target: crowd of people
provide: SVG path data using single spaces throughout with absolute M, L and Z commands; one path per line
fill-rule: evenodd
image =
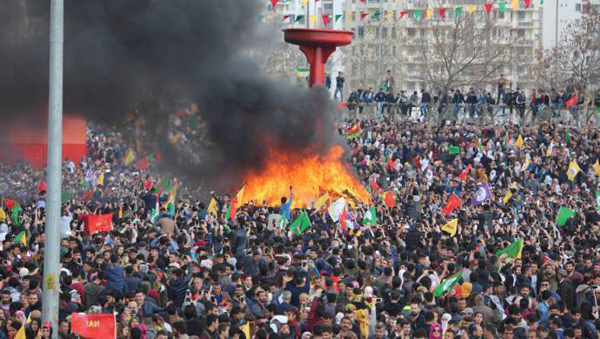
M 415 120 L 424 121 L 431 117 L 432 113 L 441 116 L 447 120 L 457 121 L 461 116 L 471 119 L 486 116 L 513 116 L 514 112 L 521 122 L 529 114 L 532 120 L 549 120 L 560 117 L 563 110 L 568 110 L 573 119 L 578 119 L 580 111 L 584 109 L 584 105 L 589 105 L 592 113 L 600 109 L 600 90 L 590 100 L 586 100 L 585 95 L 573 89 L 559 90 L 552 88 L 548 91 L 541 89 L 532 89 L 529 95 L 521 88 L 512 89 L 506 85 L 506 79 L 502 76 L 498 82 L 497 93 L 481 88 L 471 87 L 464 92 L 459 88 L 444 91 L 438 87 L 431 91 L 424 89 L 413 92 L 402 90 L 398 93 L 394 92 L 393 81 L 387 80 L 381 88 L 377 91 L 371 87 L 365 88 L 358 88 L 350 92 L 347 101 L 351 116 L 361 115 L 366 108 L 372 107 L 376 114 L 380 116 L 384 113 L 392 116 L 396 115 L 402 118 L 411 118 Z M 393 79 L 388 71 L 387 78 Z
M 230 196 L 211 193 L 207 200 L 181 180 L 156 173 L 152 166 L 138 166 L 129 157 L 128 135 L 92 125 L 88 134 L 88 156 L 79 163 L 66 160 L 63 171 L 64 187 L 61 224 L 60 310 L 58 324 L 41 323 L 41 299 L 44 251 L 45 199 L 42 170 L 23 165 L 0 165 L 1 180 L 8 185 L 0 214 L 0 339 L 14 339 L 24 325 L 26 338 L 49 338 L 54 325 L 60 338 L 76 338 L 70 327 L 73 312 L 115 313 L 119 339 L 218 338 L 533 338 L 597 338 L 600 334 L 600 201 L 595 194 L 600 194 L 600 129 L 592 123 L 581 129 L 544 123 L 530 128 L 516 125 L 432 127 L 407 121 L 395 121 L 386 113 L 379 119 L 367 118 L 340 123 L 338 132 L 343 135 L 358 125 L 359 132 L 349 139 L 349 160 L 372 195 L 373 202 L 348 205 L 346 228 L 333 220 L 327 208 L 317 210 L 308 205 L 310 227 L 298 233 L 271 221 L 288 213 L 290 223 L 304 212 L 299 208 L 289 211 L 294 189 L 276 206 L 241 205 L 232 219 Z M 112 231 L 86 233 L 86 215 L 112 213 Z M 175 144 L 191 138 L 186 127 L 189 111 L 174 116 L 170 136 Z M 524 245 L 519 256 L 495 255 L 520 238 Z M 173 190 L 164 187 L 167 181 L 180 186 L 172 211 L 165 204 Z M 470 203 L 483 183 L 492 194 L 480 204 Z M 563 225 L 556 225 L 557 213 L 562 206 L 575 212 Z M 443 211 L 451 195 L 463 202 L 448 214 Z M 455 234 L 442 230 L 448 222 L 457 219 Z M 363 222 L 373 209 L 375 222 Z M 443 289 L 457 275 L 456 285 Z M 27 192 L 14 197 L 10 192 Z M 185 144 L 186 153 L 194 144 Z

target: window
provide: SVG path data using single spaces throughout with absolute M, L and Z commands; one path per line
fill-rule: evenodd
M 388 35 L 388 31 L 387 27 L 383 27 L 381 32 L 382 38 L 383 39 L 387 39 Z
M 518 21 L 524 21 L 526 18 L 526 13 L 524 12 L 518 12 Z
M 409 28 L 408 27 L 407 32 L 408 37 L 415 37 L 416 35 L 416 30 L 413 28 Z
M 380 32 L 381 34 L 380 29 L 380 27 L 376 27 L 376 31 L 375 32 L 376 38 L 380 38 Z
M 396 39 L 397 34 L 396 27 L 393 27 L 391 31 L 391 37 L 392 39 Z
M 352 21 L 356 21 L 356 13 L 354 10 L 352 13 Z
M 359 26 L 358 29 L 358 35 L 359 39 L 363 39 L 364 37 L 364 28 L 363 26 Z
M 577 3 L 576 5 L 575 3 L 575 9 L 577 12 L 581 12 L 582 7 L 581 3 Z

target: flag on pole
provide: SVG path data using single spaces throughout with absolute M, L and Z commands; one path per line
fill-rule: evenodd
M 394 207 L 395 205 L 395 196 L 393 192 L 391 191 L 387 191 L 384 195 L 383 200 L 384 204 L 388 207 Z
M 27 324 L 23 323 L 15 335 L 14 339 L 26 339 L 26 333 L 25 331 L 26 325 Z
M 578 100 L 578 98 L 577 94 L 574 94 L 570 99 L 565 102 L 566 107 L 569 108 L 573 105 L 576 105 Z
M 230 220 L 235 221 L 236 216 L 237 212 L 237 207 L 242 204 L 244 194 L 245 186 L 237 193 L 237 195 L 236 196 L 231 198 L 229 207 L 226 213 L 225 219 L 232 219 Z
M 345 207 L 346 203 L 344 198 L 342 197 L 337 200 L 329 207 L 328 212 L 334 222 L 337 222 L 340 218 L 341 215 L 345 209 Z
M 7 216 L 2 206 L 0 204 L 0 221 L 2 221 L 6 220 Z
M 447 223 L 442 227 L 442 231 L 444 231 L 448 233 L 452 236 L 456 235 L 457 231 L 458 223 L 458 219 L 454 218 L 456 219 L 453 219 Z
M 344 208 L 339 218 L 339 220 L 342 232 L 345 231 L 347 222 L 347 209 L 345 205 Z
M 448 278 L 443 280 L 442 282 L 435 287 L 434 293 L 434 297 L 439 297 L 444 293 L 453 289 L 453 288 L 458 282 L 462 276 L 462 272 L 460 272 Z
M 571 181 L 574 181 L 577 175 L 580 171 L 580 168 L 575 160 L 573 160 L 569 165 L 567 172 L 568 179 Z
M 569 208 L 562 206 L 561 206 L 557 214 L 556 225 L 559 226 L 564 226 L 570 218 L 572 218 L 576 213 L 575 211 Z
M 497 252 L 495 256 L 499 257 L 504 254 L 506 254 L 506 257 L 510 259 L 521 259 L 522 253 L 523 243 L 523 239 L 519 238 L 511 244 L 503 249 Z
M 97 314 L 71 313 L 71 331 L 75 334 L 79 335 L 81 338 L 92 339 L 111 339 L 116 338 L 116 322 L 114 314 Z
M 311 226 L 311 223 L 308 215 L 306 211 L 303 211 L 301 215 L 299 216 L 291 223 L 289 228 L 297 235 L 298 235 L 304 232 L 307 228 Z
M 352 139 L 358 137 L 360 133 L 360 128 L 359 124 L 357 124 L 350 129 L 349 129 L 347 133 L 347 137 L 348 139 Z
M 373 205 L 369 210 L 367 210 L 364 216 L 363 221 L 363 225 L 369 225 L 374 226 L 377 224 L 376 209 Z
M 326 193 L 319 198 L 318 198 L 314 205 L 315 210 L 319 211 L 320 210 L 325 206 L 326 206 L 328 201 L 329 201 L 330 197 L 328 193 Z
M 112 220 L 113 214 L 109 212 L 108 214 L 98 215 L 87 215 L 85 218 L 85 234 L 92 234 L 99 231 L 110 232 L 112 229 Z
M 468 175 L 468 174 L 472 167 L 471 164 L 468 164 L 467 168 L 460 174 L 460 177 L 461 181 L 465 181 Z
M 13 244 L 15 244 L 19 243 L 26 247 L 27 243 L 26 236 L 26 231 L 24 230 L 17 235 L 13 241 Z
M 565 137 L 565 144 L 566 144 L 568 148 L 570 144 L 570 138 L 571 140 L 570 135 L 568 129 L 565 129 L 565 133 L 564 131 Z
M 44 180 L 40 180 L 38 184 L 38 192 L 46 192 L 47 190 L 47 186 Z
M 552 140 L 546 152 L 546 157 L 548 157 L 552 156 L 554 145 L 554 144 L 553 140 Z
M 523 138 L 521 134 L 520 133 L 515 143 L 515 146 L 519 148 L 523 148 L 524 144 L 524 142 Z
M 138 170 L 147 168 L 149 165 L 149 160 L 147 156 L 145 156 L 137 162 L 135 166 L 135 169 Z
M 600 176 L 600 164 L 598 159 L 597 159 L 593 166 L 594 171 L 597 176 Z
M 214 216 L 217 217 L 218 215 L 218 207 L 217 200 L 213 197 L 210 202 L 207 210 L 209 214 Z
M 160 196 L 156 195 L 156 201 L 155 208 L 151 211 L 150 215 L 150 219 L 152 223 L 156 222 L 157 217 L 158 218 L 160 211 L 159 197 Z
M 106 172 L 102 171 L 101 172 L 97 179 L 96 185 L 99 186 L 104 186 L 105 173 Z
M 460 147 L 458 146 L 449 146 L 448 149 L 449 154 L 460 154 Z
M 135 159 L 135 155 L 132 149 L 130 148 L 124 160 L 124 162 L 125 166 L 129 166 Z
M 597 208 L 600 213 L 600 191 L 596 191 L 595 193 L 596 197 Z
M 450 197 L 446 205 L 442 210 L 443 214 L 446 216 L 450 214 L 453 210 L 459 207 L 462 201 L 461 200 L 457 195 L 453 193 Z
M 489 187 L 487 183 L 485 183 L 479 187 L 476 193 L 472 198 L 471 202 L 472 206 L 477 206 L 484 202 L 485 201 L 491 198 L 491 193 Z
M 246 322 L 242 327 L 242 331 L 244 334 L 246 339 L 248 339 L 252 338 L 251 335 L 250 326 L 249 322 Z
M 513 195 L 511 189 L 508 189 L 508 190 L 504 198 L 503 197 L 503 202 L 504 204 L 508 203 L 508 202 Z
M 11 218 L 13 222 L 16 226 L 20 226 L 21 224 L 20 215 L 22 211 L 22 208 L 20 204 L 19 203 L 15 203 L 13 206 L 12 211 Z

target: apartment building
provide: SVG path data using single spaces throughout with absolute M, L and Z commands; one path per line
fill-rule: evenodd
M 428 30 L 445 25 L 452 25 L 457 7 L 462 7 L 461 15 L 472 15 L 475 30 L 488 21 L 492 27 L 489 31 L 489 42 L 496 48 L 504 48 L 509 54 L 509 62 L 503 64 L 496 74 L 488 79 L 489 83 L 479 85 L 492 89 L 501 73 L 508 79 L 511 87 L 531 88 L 529 73 L 537 51 L 542 47 L 542 9 L 538 1 L 532 1 L 527 10 L 522 0 L 518 9 L 513 9 L 509 0 L 503 13 L 496 3 L 488 16 L 483 8 L 483 4 L 489 2 L 480 0 L 367 0 L 363 2 L 359 0 L 346 0 L 343 8 L 344 28 L 355 32 L 354 42 L 345 53 L 345 66 L 348 84 L 351 88 L 364 87 L 379 87 L 389 69 L 395 78 L 396 88 L 412 91 L 430 87 L 424 76 L 431 65 L 423 60 L 423 49 L 427 48 L 419 37 L 427 34 Z M 443 19 L 436 8 L 446 8 Z M 414 11 L 419 11 L 417 20 Z M 474 6 L 475 10 L 468 12 Z

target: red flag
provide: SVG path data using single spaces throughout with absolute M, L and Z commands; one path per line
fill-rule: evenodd
M 388 207 L 392 207 L 395 206 L 395 199 L 394 195 L 391 191 L 387 191 L 389 192 L 386 192 L 383 200 L 385 205 Z
M 465 181 L 472 166 L 470 165 L 472 164 L 468 164 L 467 168 L 460 174 L 460 177 L 461 181 Z
M 361 2 L 366 3 L 366 0 L 360 0 Z
M 400 19 L 401 19 L 409 12 L 405 11 L 401 11 L 400 14 Z
M 368 14 L 369 13 L 361 13 L 361 20 L 363 20 Z
M 152 177 L 148 177 L 148 178 L 144 184 L 143 187 L 146 191 L 147 190 L 151 189 L 153 184 L 153 180 Z
M 438 8 L 437 11 L 438 13 L 440 18 L 444 18 L 445 13 L 447 9 L 445 8 Z
M 532 0 L 524 0 L 526 10 L 528 8 L 529 8 L 531 1 Z
M 83 199 L 85 202 L 89 202 L 91 199 L 93 195 L 93 191 L 94 190 L 88 189 L 84 191 Z
M 358 153 L 359 153 L 362 148 L 361 146 L 357 146 L 351 153 L 353 155 L 357 154 Z
M 360 128 L 359 124 L 357 124 L 352 127 L 352 128 L 348 130 L 347 134 L 349 135 L 351 134 L 355 134 L 360 133 Z
M 388 156 L 388 164 L 390 172 L 393 172 L 395 170 L 395 166 L 394 161 L 393 161 L 391 156 Z
M 345 231 L 346 227 L 346 223 L 347 211 L 345 206 L 339 218 L 340 223 L 342 232 Z
M 270 0 L 272 6 L 272 10 L 274 11 L 277 4 L 279 0 Z
M 370 181 L 369 184 L 372 190 L 374 195 L 377 195 L 379 191 L 379 187 L 376 181 L 374 180 L 372 181 Z
M 323 22 L 323 26 L 326 27 L 327 27 L 328 22 L 329 18 L 329 15 L 325 14 L 322 15 Z
M 8 208 L 12 210 L 13 209 L 16 202 L 10 199 L 5 199 L 5 203 Z
M 156 152 L 154 158 L 155 163 L 157 163 L 161 162 L 162 156 L 161 152 Z
M 578 99 L 577 94 L 574 94 L 569 100 L 565 102 L 566 107 L 570 108 L 570 106 L 577 104 Z
M 98 215 L 93 215 L 91 214 L 86 216 L 85 223 L 85 233 L 90 234 L 101 231 L 110 232 L 112 229 L 112 221 L 113 213 Z
M 112 314 L 95 314 L 73 313 L 71 315 L 71 329 L 73 333 L 78 335 L 82 338 L 89 339 L 111 339 L 116 337 L 116 325 L 115 316 Z
M 137 162 L 135 166 L 135 169 L 138 170 L 143 169 L 148 167 L 149 165 L 148 157 L 146 156 L 145 156 Z
M 282 19 L 282 21 L 283 21 L 287 20 L 290 16 L 291 15 L 284 15 Z
M 41 180 L 38 184 L 38 191 L 40 192 L 45 191 L 43 192 L 47 191 L 47 186 L 44 180 Z
M 493 3 L 487 3 L 485 4 L 484 5 L 485 9 L 488 15 L 489 13 L 490 15 L 491 10 L 493 6 Z
M 450 197 L 446 205 L 442 210 L 443 214 L 446 216 L 450 214 L 453 210 L 459 207 L 461 203 L 461 199 L 453 193 Z

